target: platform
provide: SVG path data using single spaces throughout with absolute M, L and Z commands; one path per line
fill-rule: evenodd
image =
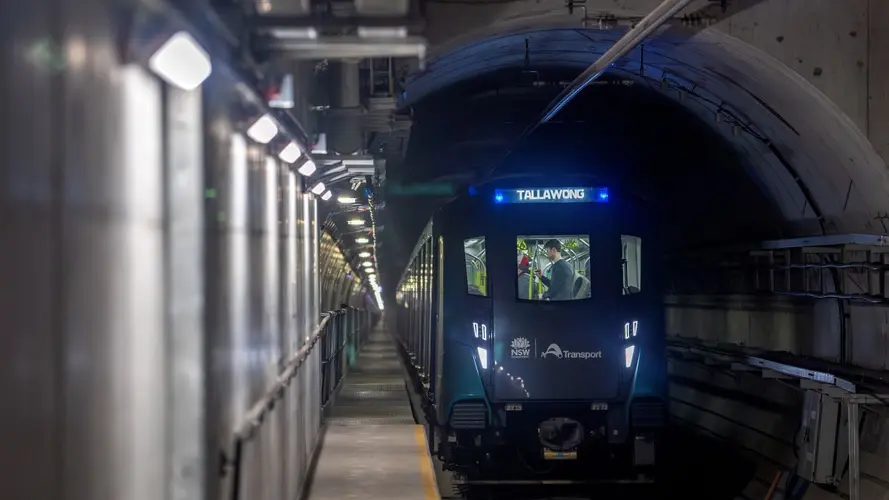
M 374 499 L 407 500 L 440 500 L 435 481 L 433 465 L 427 448 L 424 427 L 416 424 L 411 409 L 402 368 L 394 343 L 382 327 L 377 327 L 360 352 L 355 366 L 345 379 L 342 387 L 327 416 L 323 440 L 307 499 L 309 500 Z

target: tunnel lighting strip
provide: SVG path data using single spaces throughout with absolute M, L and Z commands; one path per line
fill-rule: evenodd
M 373 268 L 379 270 L 378 260 L 377 259 L 377 241 L 375 217 L 375 206 L 373 192 L 368 188 L 366 192 L 370 210 L 369 211 L 371 222 L 371 232 L 373 240 L 372 255 Z M 380 311 L 384 310 L 384 306 L 381 294 L 381 289 L 375 277 L 371 282 Z M 377 275 L 375 274 L 370 276 L 373 277 Z

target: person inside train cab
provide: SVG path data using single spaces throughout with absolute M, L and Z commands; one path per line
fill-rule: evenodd
M 542 272 L 538 269 L 536 273 L 538 277 L 548 288 L 546 295 L 550 300 L 571 300 L 574 298 L 573 293 L 573 281 L 574 273 L 571 265 L 561 257 L 562 245 L 560 241 L 556 239 L 550 239 L 544 245 L 544 249 L 547 257 L 552 263 L 550 277 L 545 277 Z
M 532 287 L 532 282 L 530 274 L 530 259 L 526 256 L 518 256 L 517 277 L 517 297 L 521 299 L 533 299 L 534 297 Z

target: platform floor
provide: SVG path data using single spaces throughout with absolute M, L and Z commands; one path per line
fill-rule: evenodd
M 344 384 L 327 418 L 324 438 L 308 495 L 308 500 L 375 499 L 404 500 L 440 500 L 434 476 L 434 470 L 427 448 L 423 426 L 415 424 L 405 384 L 404 374 L 394 343 L 381 326 L 370 335 L 359 356 L 355 366 L 345 379 Z

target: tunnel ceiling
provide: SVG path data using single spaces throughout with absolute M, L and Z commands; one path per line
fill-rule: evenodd
M 889 208 L 889 184 L 884 163 L 858 129 L 826 97 L 797 74 L 769 56 L 729 36 L 708 29 L 693 36 L 667 30 L 616 63 L 602 79 L 617 83 L 594 85 L 544 128 L 512 154 L 506 168 L 566 168 L 569 164 L 620 181 L 618 173 L 636 172 L 632 185 L 667 208 L 687 232 L 730 238 L 854 232 L 888 232 L 883 220 Z M 561 88 L 532 81 L 556 82 L 573 78 L 613 44 L 621 34 L 605 30 L 550 29 L 518 32 L 478 40 L 438 56 L 408 82 L 401 104 L 413 109 L 415 122 L 407 159 L 401 171 L 386 175 L 407 181 L 453 180 L 467 182 L 497 158 Z M 392 241 L 384 259 L 400 270 L 418 232 L 438 200 L 390 199 L 390 214 L 404 234 L 387 234 Z M 694 185 L 698 196 L 679 196 L 683 189 Z

